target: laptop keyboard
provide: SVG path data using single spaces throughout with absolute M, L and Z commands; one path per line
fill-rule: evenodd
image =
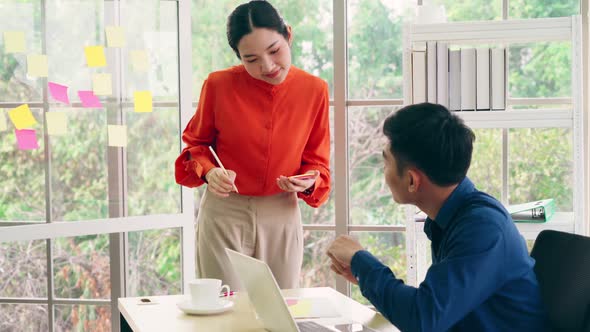
M 309 321 L 306 321 L 302 322 L 297 322 L 297 326 L 298 326 L 300 332 L 334 332 L 334 330 L 328 328 L 315 322 Z

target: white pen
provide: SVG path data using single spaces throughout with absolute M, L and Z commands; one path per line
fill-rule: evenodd
M 210 145 L 209 148 L 209 149 L 213 155 L 220 167 L 229 178 L 229 174 L 223 165 L 221 161 L 214 150 Z M 239 193 L 235 183 L 232 183 L 234 189 L 236 193 Z

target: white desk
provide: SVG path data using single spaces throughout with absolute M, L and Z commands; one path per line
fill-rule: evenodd
M 145 297 L 119 298 L 118 307 L 121 314 L 121 331 L 147 332 L 156 331 L 172 331 L 179 332 L 186 331 L 197 332 L 201 331 L 214 332 L 261 332 L 265 331 L 260 321 L 256 320 L 254 310 L 245 292 L 239 292 L 235 298 L 235 305 L 232 311 L 216 315 L 204 316 L 185 315 L 175 304 L 187 295 L 176 295 Z M 339 303 L 338 310 L 344 318 L 363 324 L 381 332 L 391 332 L 399 331 L 380 314 L 332 289 L 327 287 L 311 288 L 283 290 L 284 297 L 322 297 L 331 299 L 333 303 Z M 139 304 L 141 298 L 147 298 L 157 304 Z

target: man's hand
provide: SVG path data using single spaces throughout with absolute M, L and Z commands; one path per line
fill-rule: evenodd
M 332 242 L 327 251 L 328 256 L 330 257 L 332 261 L 331 268 L 334 272 L 342 276 L 349 281 L 355 284 L 358 284 L 351 271 L 350 266 L 352 258 L 356 252 L 364 249 L 357 240 L 349 236 L 341 235 Z
M 231 170 L 227 170 L 229 176 L 226 175 L 222 168 L 216 167 L 209 170 L 205 176 L 208 184 L 207 189 L 214 194 L 220 197 L 228 197 L 230 192 L 234 191 L 233 186 L 236 177 L 236 173 Z

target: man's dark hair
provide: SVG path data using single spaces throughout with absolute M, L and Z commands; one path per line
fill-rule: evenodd
M 269 2 L 262 0 L 254 0 L 237 6 L 229 16 L 227 22 L 227 37 L 229 45 L 234 51 L 239 59 L 241 58 L 237 47 L 242 37 L 250 33 L 256 28 L 265 28 L 276 31 L 287 39 L 289 36 L 288 28 L 283 19 L 275 8 Z
M 458 183 L 464 179 L 470 166 L 475 136 L 472 130 L 465 125 L 462 119 L 452 113 L 442 105 L 427 103 L 422 103 L 404 107 L 387 118 L 384 123 L 383 132 L 389 140 L 391 154 L 395 159 L 400 176 L 408 166 L 415 166 L 427 175 L 432 182 L 440 186 L 446 186 Z

